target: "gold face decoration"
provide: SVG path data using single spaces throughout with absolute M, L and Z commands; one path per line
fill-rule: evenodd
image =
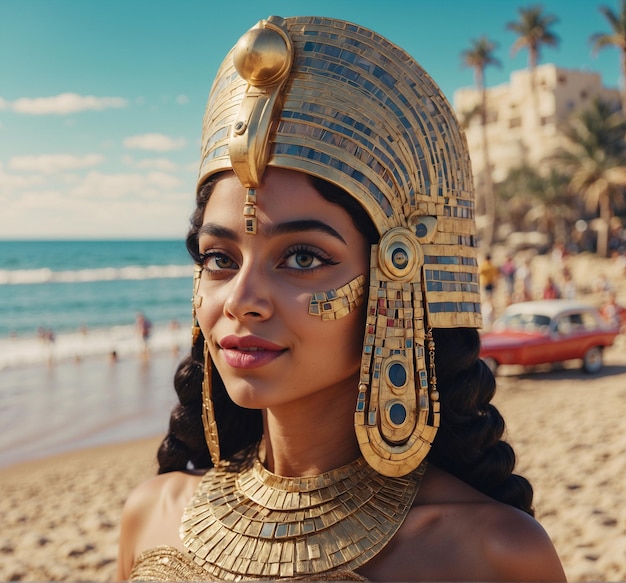
M 342 287 L 324 292 L 317 292 L 312 295 L 309 306 L 309 315 L 320 316 L 322 320 L 335 320 L 343 317 L 349 314 L 361 304 L 363 300 L 365 291 L 365 275 L 360 275 Z

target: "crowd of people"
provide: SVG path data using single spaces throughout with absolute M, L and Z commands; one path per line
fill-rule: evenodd
M 479 264 L 479 272 L 483 310 L 484 329 L 488 329 L 497 315 L 510 304 L 534 300 L 544 300 L 565 299 L 569 300 L 588 299 L 597 305 L 603 317 L 611 324 L 624 328 L 626 324 L 626 309 L 619 300 L 615 278 L 626 277 L 626 254 L 616 254 L 612 257 L 613 269 L 611 275 L 604 271 L 600 271 L 595 275 L 591 274 L 582 281 L 577 280 L 572 268 L 572 258 L 561 244 L 556 244 L 544 262 L 549 269 L 536 270 L 536 258 L 526 250 L 515 253 L 507 251 L 500 261 L 495 260 L 492 253 L 486 253 Z

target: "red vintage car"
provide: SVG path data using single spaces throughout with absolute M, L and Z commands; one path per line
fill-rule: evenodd
M 597 373 L 603 367 L 603 349 L 613 344 L 619 330 L 605 321 L 595 307 L 581 302 L 568 300 L 543 300 L 518 303 L 508 307 L 499 319 L 495 322 L 491 331 L 481 334 L 481 357 L 495 374 L 499 365 L 519 365 L 528 366 L 549 363 L 562 362 L 574 359 L 582 359 L 582 369 L 589 374 Z

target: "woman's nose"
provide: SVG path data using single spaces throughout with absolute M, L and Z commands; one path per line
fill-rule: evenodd
M 231 280 L 224 306 L 224 312 L 227 317 L 244 321 L 246 318 L 265 319 L 269 318 L 273 312 L 273 305 L 265 278 L 258 269 L 246 268 L 240 270 L 235 277 Z

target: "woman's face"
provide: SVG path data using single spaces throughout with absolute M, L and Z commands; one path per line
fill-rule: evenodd
M 324 199 L 301 172 L 269 168 L 262 185 L 257 191 L 257 235 L 245 234 L 243 213 L 246 191 L 234 174 L 227 174 L 217 182 L 208 202 L 199 234 L 199 248 L 204 267 L 199 288 L 203 303 L 197 309 L 198 319 L 213 361 L 233 401 L 246 408 L 269 408 L 319 398 L 332 402 L 332 396 L 347 390 L 356 393 L 362 346 L 366 296 L 359 308 L 336 320 L 325 320 L 309 314 L 309 304 L 313 293 L 340 288 L 360 275 L 367 275 L 369 266 L 369 246 L 344 209 Z

